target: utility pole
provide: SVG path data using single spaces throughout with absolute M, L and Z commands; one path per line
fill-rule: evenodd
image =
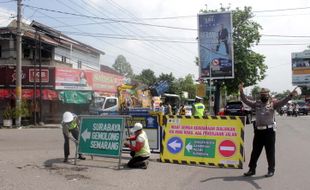
M 23 0 L 17 0 L 17 23 L 16 42 L 16 109 L 17 113 L 20 113 L 21 107 L 21 103 L 22 85 L 22 62 L 21 58 L 22 48 L 22 43 L 21 24 L 21 1 Z M 16 127 L 20 127 L 21 125 L 21 118 L 20 114 L 17 114 L 17 116 L 15 120 Z

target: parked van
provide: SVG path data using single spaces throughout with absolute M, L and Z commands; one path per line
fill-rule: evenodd
M 112 97 L 102 96 L 95 96 L 92 101 L 89 108 L 89 114 L 94 115 L 99 115 L 106 114 L 109 112 L 118 112 L 119 105 L 118 100 L 118 98 L 113 96 Z

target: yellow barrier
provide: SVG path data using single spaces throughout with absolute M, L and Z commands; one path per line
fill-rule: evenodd
M 185 164 L 198 164 L 218 167 L 237 168 L 242 168 L 244 159 L 244 129 L 245 119 L 244 117 L 224 116 L 211 116 L 200 118 L 202 117 L 190 116 L 165 116 L 165 126 L 163 135 L 161 153 L 160 158 L 162 162 Z

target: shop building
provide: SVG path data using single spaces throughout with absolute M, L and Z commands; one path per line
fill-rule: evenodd
M 67 110 L 72 111 L 78 114 L 87 114 L 90 101 L 94 92 L 107 95 L 116 95 L 118 85 L 122 84 L 124 77 L 111 69 L 105 69 L 101 71 L 100 59 L 105 53 L 102 51 L 80 42 L 67 36 L 56 30 L 37 22 L 33 21 L 30 25 L 22 23 L 22 99 L 29 109 L 29 116 L 23 120 L 33 120 L 33 115 L 35 111 L 40 113 L 37 120 L 46 123 L 56 123 L 60 122 L 62 113 Z M 16 23 L 14 20 L 6 27 L 0 29 L 0 122 L 2 122 L 2 112 L 8 106 L 15 107 L 16 71 Z

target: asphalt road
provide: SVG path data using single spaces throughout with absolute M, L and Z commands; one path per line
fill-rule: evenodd
M 264 152 L 260 157 L 257 170 L 257 175 L 252 177 L 243 177 L 242 174 L 247 171 L 247 162 L 249 159 L 253 134 L 252 128 L 249 124 L 246 128 L 245 142 L 246 160 L 244 169 L 229 169 L 161 163 L 157 161 L 159 154 L 153 154 L 148 170 L 138 169 L 117 169 L 117 159 L 96 157 L 92 161 L 88 155 L 86 161 L 79 161 L 77 166 L 73 165 L 73 159 L 71 159 L 69 164 L 62 163 L 63 157 L 63 140 L 62 133 L 60 128 L 20 129 L 0 129 L 0 190 L 56 190 L 61 189 L 69 190 L 136 189 L 146 189 L 197 190 L 225 190 L 223 189 L 236 190 L 243 189 L 250 190 L 254 189 L 283 190 L 306 190 L 310 189 L 309 181 L 310 171 L 310 116 L 291 117 L 281 116 L 277 117 L 278 128 L 276 146 L 276 174 L 271 178 L 265 178 L 264 175 L 267 171 L 267 165 Z M 128 160 L 128 154 L 124 153 L 121 164 L 125 164 Z M 74 157 L 74 147 L 71 142 L 71 158 Z

